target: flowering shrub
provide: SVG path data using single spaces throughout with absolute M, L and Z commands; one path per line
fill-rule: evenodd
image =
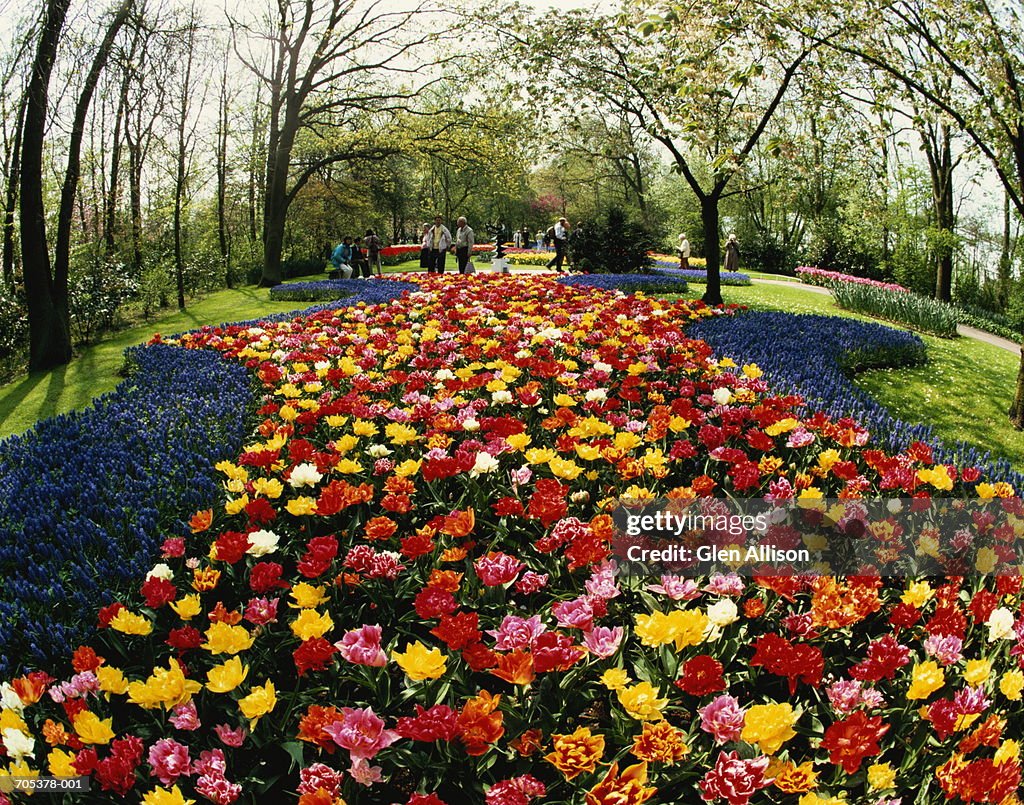
M 238 452 L 245 430 L 247 410 L 253 401 L 247 372 L 241 367 L 223 363 L 215 354 L 155 346 L 130 351 L 131 375 L 115 391 L 99 399 L 92 408 L 41 422 L 33 431 L 0 443 L 0 576 L 0 674 L 8 674 L 24 663 L 36 664 L 66 657 L 75 644 L 92 631 L 92 625 L 80 615 L 93 610 L 146 573 L 157 551 L 159 530 L 171 526 L 188 508 L 207 507 L 215 498 L 217 487 L 213 463 Z
M 911 293 L 910 289 L 895 283 L 887 283 L 837 272 L 830 271 L 808 266 L 800 266 L 795 269 L 795 273 L 803 283 L 831 288 L 833 283 L 841 283 L 861 285 L 899 293 Z
M 160 561 L 132 593 L 99 610 L 99 636 L 74 651 L 71 664 L 17 677 L 0 688 L 0 728 L 9 774 L 89 775 L 99 801 L 186 802 L 406 803 L 410 805 L 554 802 L 623 805 L 658 802 L 785 803 L 891 802 L 895 797 L 1004 802 L 1020 783 L 1019 735 L 1024 678 L 1016 659 L 1024 650 L 1020 577 L 915 581 L 870 577 L 647 578 L 619 573 L 608 544 L 614 531 L 606 503 L 617 497 L 772 496 L 944 495 L 995 497 L 1020 510 L 1011 486 L 985 482 L 976 468 L 938 465 L 920 444 L 890 456 L 856 420 L 804 414 L 796 397 L 775 395 L 757 367 L 713 359 L 710 347 L 681 328 L 722 315 L 696 302 L 675 303 L 514 276 L 429 277 L 400 301 L 327 310 L 262 327 L 232 326 L 181 336 L 181 347 L 212 349 L 252 370 L 264 392 L 251 435 L 234 460 L 220 462 L 223 498 L 167 532 Z
M 871 430 L 887 450 L 916 442 L 931 445 L 939 462 L 982 467 L 990 463 L 990 456 L 967 444 L 942 445 L 930 425 L 908 423 L 899 419 L 852 382 L 851 373 L 864 369 L 888 366 L 912 366 L 925 361 L 925 346 L 918 335 L 877 324 L 836 317 L 766 312 L 747 312 L 726 321 L 711 320 L 697 324 L 689 333 L 708 342 L 718 353 L 760 366 L 774 389 L 803 396 L 811 410 L 821 410 L 836 418 L 851 417 Z M 1003 459 L 989 465 L 986 473 L 991 477 L 1006 480 L 1020 488 L 1024 487 L 1024 478 Z

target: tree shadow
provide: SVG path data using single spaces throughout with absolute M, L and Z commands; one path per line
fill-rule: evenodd
M 18 408 L 21 403 L 46 377 L 50 373 L 42 371 L 27 375 L 19 382 L 11 387 L 9 392 L 5 396 L 5 405 L 0 411 L 0 427 L 4 424 Z

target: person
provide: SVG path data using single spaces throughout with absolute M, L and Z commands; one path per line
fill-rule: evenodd
M 680 269 L 685 270 L 689 268 L 689 259 L 691 252 L 691 246 L 686 234 L 684 233 L 679 235 L 679 238 L 677 250 L 680 258 Z
M 521 240 L 522 248 L 533 248 L 534 242 L 531 237 L 529 228 L 524 225 L 521 231 Z
M 434 224 L 430 229 L 428 235 L 430 250 L 430 266 L 427 273 L 434 273 L 443 274 L 445 270 L 445 261 L 447 253 L 452 243 L 452 237 L 450 232 L 442 223 L 443 218 L 439 214 L 434 217 Z
M 369 262 L 358 241 L 352 243 L 352 257 L 353 277 L 360 277 L 369 278 L 371 274 Z
M 737 237 L 735 233 L 731 233 L 725 246 L 725 250 L 724 271 L 731 272 L 737 272 L 739 263 L 739 251 Z
M 535 248 L 540 251 L 544 246 L 545 236 L 545 232 L 542 230 L 538 230 L 535 235 Z
M 466 217 L 460 217 L 457 221 L 458 228 L 455 234 L 454 244 L 459 274 L 465 274 L 470 258 L 474 242 L 474 232 L 468 225 Z
M 352 273 L 351 260 L 352 262 L 351 237 L 345 236 L 342 241 L 335 248 L 331 256 L 330 261 L 334 268 L 341 278 L 348 279 Z
M 554 267 L 558 273 L 564 272 L 563 263 L 565 258 L 570 229 L 567 219 L 563 217 L 556 222 L 552 232 L 555 249 L 555 256 L 548 262 L 547 267 L 550 268 Z
M 522 248 L 523 241 L 522 238 L 522 230 L 516 230 L 513 235 L 513 248 L 518 249 Z
M 572 270 L 579 270 L 581 260 L 585 251 L 585 243 L 586 235 L 583 222 L 579 220 L 569 235 L 568 244 L 569 249 L 568 254 L 569 263 Z
M 371 271 L 375 268 L 377 276 L 382 276 L 382 266 L 380 253 L 381 245 L 380 239 L 375 233 L 374 229 L 368 229 L 364 237 L 363 242 L 366 252 L 369 267 Z
M 422 224 L 421 239 L 420 268 L 425 269 L 430 273 L 432 266 L 431 261 L 431 225 L 427 223 Z

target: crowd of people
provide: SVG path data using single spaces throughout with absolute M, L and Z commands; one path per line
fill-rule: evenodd
M 444 273 L 448 253 L 455 255 L 458 274 L 475 273 L 472 256 L 476 236 L 465 217 L 458 217 L 454 234 L 445 226 L 441 215 L 435 215 L 433 224 L 427 223 L 422 224 L 421 238 L 420 267 L 428 273 Z M 584 245 L 587 235 L 583 222 L 577 222 L 573 228 L 565 217 L 560 217 L 553 225 L 532 235 L 526 225 L 513 233 L 512 242 L 514 248 L 554 249 L 554 255 L 545 266 L 561 274 L 579 268 L 579 257 L 584 251 Z M 380 276 L 382 272 L 381 252 L 382 242 L 373 229 L 368 229 L 362 238 L 344 237 L 331 254 L 330 261 L 336 274 L 342 278 Z M 739 256 L 737 235 L 729 234 L 724 251 L 724 271 L 737 271 Z M 692 245 L 684 232 L 679 235 L 676 249 L 682 269 L 688 269 Z M 501 243 L 506 231 L 499 225 L 497 238 Z

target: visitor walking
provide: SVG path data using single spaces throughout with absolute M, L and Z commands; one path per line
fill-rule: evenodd
M 377 276 L 382 276 L 382 266 L 380 253 L 381 245 L 381 241 L 373 229 L 368 229 L 363 241 L 370 270 L 372 275 L 374 268 Z
M 724 270 L 728 272 L 737 272 L 739 264 L 739 250 L 737 236 L 732 232 L 728 237 L 725 249 Z
M 474 232 L 468 225 L 466 217 L 460 217 L 457 222 L 458 227 L 455 236 L 455 252 L 457 261 L 458 271 L 461 275 L 467 273 L 467 266 L 469 262 L 474 242 Z
M 680 259 L 680 269 L 687 270 L 689 267 L 689 260 L 691 253 L 691 246 L 686 234 L 684 233 L 679 235 L 677 251 Z
M 443 274 L 445 270 L 445 262 L 447 253 L 452 243 L 452 236 L 449 230 L 443 225 L 441 216 L 436 214 L 433 225 L 429 231 L 428 236 L 430 247 L 430 266 L 427 273 L 434 273 Z
M 563 217 L 559 219 L 554 226 L 549 232 L 551 234 L 555 249 L 555 256 L 551 259 L 547 265 L 548 269 L 554 267 L 558 273 L 564 272 L 563 263 L 565 259 L 570 229 L 567 219 Z

